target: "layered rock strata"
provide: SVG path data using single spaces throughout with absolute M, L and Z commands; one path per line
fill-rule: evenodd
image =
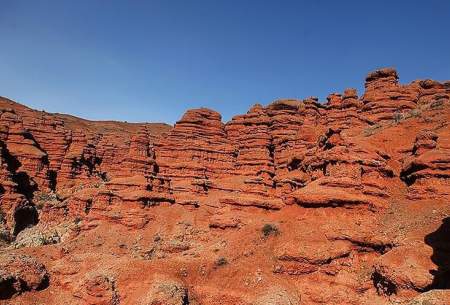
M 88 121 L 70 116 L 37 111 L 4 98 L 0 99 L 0 248 L 1 252 L 0 303 L 13 304 L 178 304 L 256 304 L 414 304 L 424 299 L 449 303 L 448 294 L 439 290 L 450 288 L 449 276 L 450 188 L 450 83 L 424 79 L 400 85 L 395 69 L 385 68 L 367 74 L 364 93 L 350 88 L 341 93 L 332 93 L 322 103 L 316 97 L 277 100 L 266 106 L 255 104 L 246 114 L 238 115 L 225 124 L 218 112 L 204 108 L 188 110 L 173 127 L 162 124 Z

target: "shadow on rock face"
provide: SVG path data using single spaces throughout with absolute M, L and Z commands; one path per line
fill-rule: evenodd
M 45 289 L 50 285 L 50 278 L 45 266 L 33 257 L 27 255 L 5 254 L 0 256 L 0 300 L 9 299 L 28 291 L 37 291 Z
M 434 277 L 433 282 L 430 288 L 433 289 L 450 289 L 450 217 L 448 217 L 443 219 L 441 226 L 435 231 L 425 236 L 424 240 L 426 244 L 433 248 L 433 253 L 431 257 L 432 262 L 437 265 L 437 270 L 430 270 Z
M 20 232 L 26 228 L 37 224 L 39 220 L 38 213 L 35 207 L 33 206 L 24 206 L 16 209 L 14 216 L 15 225 L 14 228 L 14 235 L 16 235 Z
M 33 180 L 27 173 L 23 172 L 18 172 L 13 176 L 13 180 L 17 183 L 18 192 L 22 194 L 30 201 L 32 201 L 33 197 L 35 191 L 37 191 L 37 185 Z

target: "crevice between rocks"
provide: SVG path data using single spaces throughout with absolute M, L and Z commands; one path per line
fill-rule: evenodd
M 376 271 L 372 274 L 372 279 L 373 285 L 376 289 L 378 294 L 380 295 L 384 295 L 389 296 L 397 293 L 397 288 L 395 284 Z

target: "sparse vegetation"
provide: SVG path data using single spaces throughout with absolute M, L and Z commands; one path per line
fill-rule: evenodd
M 417 108 L 416 109 L 412 109 L 408 114 L 409 114 L 409 117 L 420 117 L 422 113 L 421 109 Z
M 402 121 L 412 118 L 416 118 L 421 117 L 422 113 L 422 109 L 420 108 L 415 108 L 405 113 L 396 112 L 393 117 L 393 123 L 394 125 L 399 123 Z
M 431 103 L 430 108 L 433 110 L 441 109 L 444 103 L 444 99 L 439 99 Z
M 8 230 L 0 229 L 0 240 L 6 242 L 11 242 L 11 234 L 7 231 Z
M 393 116 L 393 121 L 396 125 L 397 124 L 403 120 L 404 118 L 403 114 L 397 111 L 396 111 Z
M 275 225 L 271 224 L 265 224 L 262 228 L 262 232 L 265 237 L 267 237 L 271 235 L 277 235 L 279 234 L 279 230 L 278 229 Z
M 56 195 L 54 193 L 40 192 L 35 195 L 35 199 L 39 201 L 50 201 L 55 199 L 56 197 Z
M 225 257 L 221 257 L 217 259 L 215 263 L 216 266 L 218 267 L 223 266 L 228 264 L 228 262 L 226 258 Z
M 58 232 L 54 230 L 53 234 L 49 235 L 45 235 L 41 234 L 38 238 L 39 244 L 42 245 L 47 245 L 56 244 L 60 242 L 61 241 L 61 237 L 60 237 Z
M 379 123 L 375 124 L 363 130 L 363 135 L 366 137 L 370 136 L 376 133 L 376 131 L 380 129 L 382 127 L 381 124 L 377 124 Z
M 49 205 L 54 205 L 55 203 L 59 203 L 60 200 L 55 192 L 39 192 L 35 194 L 34 200 L 33 200 L 37 209 L 40 210 L 46 205 L 51 204 Z
M 403 112 L 397 111 L 393 114 L 392 120 L 391 122 L 387 122 L 383 124 L 378 123 L 370 126 L 364 129 L 362 134 L 366 137 L 373 135 L 379 130 L 383 127 L 387 127 L 396 125 L 405 120 L 412 118 L 418 118 L 422 117 L 422 113 L 424 109 L 424 107 L 417 106 L 419 107 L 412 109 L 407 112 Z

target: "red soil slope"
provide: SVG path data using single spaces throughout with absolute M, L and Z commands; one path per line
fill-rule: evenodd
M 168 304 L 172 305 L 201 304 L 284 304 L 450 304 L 450 234 L 450 83 L 422 80 L 405 85 L 399 84 L 396 70 L 387 68 L 370 73 L 366 79 L 364 94 L 359 98 L 355 89 L 329 95 L 327 103 L 321 105 L 315 97 L 302 100 L 278 100 L 267 106 L 255 105 L 246 114 L 235 116 L 229 123 L 222 123 L 220 113 L 205 108 L 189 110 L 173 128 L 163 124 L 134 124 L 115 122 L 93 122 L 70 116 L 36 111 L 6 99 L 0 98 L 0 304 Z

